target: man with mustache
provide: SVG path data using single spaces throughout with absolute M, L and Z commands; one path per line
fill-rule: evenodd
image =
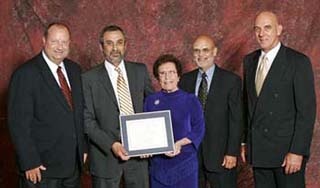
M 241 82 L 240 77 L 217 66 L 214 61 L 218 50 L 212 38 L 206 35 L 202 35 L 197 38 L 193 44 L 193 60 L 199 68 L 183 75 L 180 82 L 180 88 L 184 90 L 196 94 L 202 104 L 205 118 L 205 135 L 199 150 L 199 179 L 200 187 L 205 188 L 208 181 L 212 188 L 232 188 L 236 187 L 236 182 L 237 178 L 236 173 L 237 157 L 239 153 L 240 141 L 240 133 L 242 112 L 241 105 Z
M 241 155 L 243 161 L 247 160 L 252 165 L 253 169 L 255 184 L 255 188 L 300 188 L 305 187 L 305 169 L 311 143 L 316 111 L 316 104 L 313 73 L 311 64 L 309 58 L 305 55 L 292 49 L 287 47 L 279 41 L 282 31 L 282 26 L 279 22 L 277 17 L 273 12 L 265 11 L 258 14 L 254 23 L 254 30 L 257 41 L 261 48 L 249 54 L 244 59 L 244 96 L 246 128 L 244 142 L 247 144 L 242 146 Z
M 85 104 L 84 114 L 85 130 L 89 138 L 90 171 L 92 176 L 92 184 L 93 188 L 118 188 L 123 176 L 123 183 L 126 188 L 148 188 L 148 166 L 147 159 L 134 158 L 130 159 L 127 154 L 120 141 L 120 134 L 119 115 L 123 114 L 127 115 L 143 111 L 143 103 L 146 96 L 153 92 L 149 76 L 145 64 L 131 62 L 124 60 L 127 43 L 124 31 L 119 26 L 113 25 L 104 27 L 100 35 L 100 48 L 105 57 L 105 61 L 82 75 Z

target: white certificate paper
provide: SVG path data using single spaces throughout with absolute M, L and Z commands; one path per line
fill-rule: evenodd
M 165 118 L 164 117 L 160 117 L 158 118 L 152 118 L 148 119 L 136 120 L 127 121 L 128 139 L 128 144 L 129 150 L 140 150 L 156 148 L 163 147 L 167 147 L 168 145 L 166 130 L 165 122 Z
M 131 115 L 120 115 L 120 124 L 121 138 L 122 144 L 130 157 L 143 155 L 150 154 L 159 154 L 169 152 L 174 150 L 174 141 L 172 127 L 171 119 L 171 115 L 169 109 L 164 111 L 149 112 L 143 113 L 139 113 Z

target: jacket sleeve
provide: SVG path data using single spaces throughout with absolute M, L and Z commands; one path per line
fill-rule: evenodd
M 314 86 L 314 80 L 313 73 L 310 61 L 305 55 L 300 59 L 296 58 L 296 65 L 297 65 L 295 74 L 294 79 L 294 96 L 296 112 L 294 133 L 291 145 L 290 152 L 301 155 L 308 156 L 309 154 L 315 120 L 316 110 L 316 102 Z
M 110 150 L 113 143 L 120 140 L 119 136 L 108 133 L 102 129 L 98 119 L 96 115 L 95 105 L 93 100 L 95 91 L 92 88 L 92 84 L 94 84 L 89 78 L 82 75 L 83 94 L 84 96 L 84 127 L 85 133 L 88 137 L 90 142 L 92 142 L 102 150 L 105 154 L 109 153 Z
M 228 136 L 227 149 L 226 153 L 227 155 L 236 156 L 239 154 L 240 144 L 240 140 L 242 125 L 242 99 L 241 82 L 240 78 L 237 77 L 234 81 L 233 83 L 233 87 L 231 88 L 230 93 L 228 97 L 229 125 L 228 132 L 229 130 Z
M 9 88 L 8 113 L 8 125 L 12 140 L 16 150 L 20 170 L 25 171 L 37 167 L 41 165 L 41 160 L 34 141 L 32 138 L 32 124 L 34 117 L 34 107 L 35 101 L 34 101 L 32 89 L 35 84 L 33 83 L 32 78 L 28 72 L 24 70 L 18 70 L 12 76 Z

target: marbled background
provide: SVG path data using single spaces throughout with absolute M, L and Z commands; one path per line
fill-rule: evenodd
M 263 10 L 271 10 L 277 13 L 284 27 L 284 32 L 282 38 L 283 43 L 308 55 L 311 59 L 313 64 L 317 95 L 319 98 L 320 86 L 320 32 L 320 0 L 195 0 L 124 0 L 118 1 L 106 0 L 0 0 L 0 7 L 0 155 L 0 187 L 16 187 L 16 169 L 13 149 L 6 125 L 6 107 L 7 89 L 11 74 L 16 67 L 39 52 L 42 46 L 41 41 L 42 33 L 46 25 L 53 21 L 63 21 L 70 26 L 72 33 L 72 49 L 70 58 L 79 62 L 85 71 L 103 60 L 98 44 L 98 36 L 101 29 L 107 24 L 118 24 L 127 32 L 128 44 L 127 59 L 147 63 L 150 72 L 154 60 L 162 53 L 172 53 L 183 60 L 185 71 L 192 69 L 194 65 L 191 61 L 191 46 L 195 37 L 200 34 L 209 34 L 216 39 L 219 49 L 217 64 L 240 75 L 242 71 L 242 59 L 244 55 L 257 48 L 252 27 L 254 18 L 257 12 Z M 306 177 L 308 188 L 320 188 L 320 139 L 319 116 L 318 114 L 314 134 L 312 145 L 312 155 L 307 167 Z M 239 165 L 239 188 L 252 188 L 252 176 L 248 166 Z M 84 187 L 89 187 L 89 177 L 84 175 Z

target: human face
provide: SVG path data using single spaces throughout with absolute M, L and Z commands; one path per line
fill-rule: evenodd
M 282 30 L 282 26 L 278 24 L 278 21 L 276 15 L 271 12 L 261 12 L 257 17 L 255 21 L 255 24 L 254 28 L 256 39 L 260 46 L 263 51 L 267 53 L 269 51 L 275 47 L 279 42 L 279 38 L 281 34 Z
M 162 89 L 169 93 L 169 92 L 173 92 L 177 90 L 178 90 L 178 83 L 180 78 L 179 78 L 175 64 L 172 62 L 167 62 L 163 64 L 162 64 L 158 67 L 159 83 Z
M 49 28 L 47 37 L 43 37 L 44 52 L 51 61 L 58 65 L 63 61 L 63 59 L 67 57 L 69 53 L 70 49 L 70 35 L 66 27 L 54 25 Z
M 107 61 L 111 63 L 115 66 L 117 67 L 120 63 L 124 56 L 126 48 L 126 43 L 125 38 L 121 31 L 108 31 L 110 32 L 105 32 L 103 36 L 103 44 L 101 45 L 101 49 Z
M 197 66 L 204 71 L 208 70 L 214 63 L 214 59 L 217 53 L 217 49 L 215 46 L 213 41 L 210 37 L 206 36 L 199 36 L 196 40 L 193 45 L 193 59 Z

